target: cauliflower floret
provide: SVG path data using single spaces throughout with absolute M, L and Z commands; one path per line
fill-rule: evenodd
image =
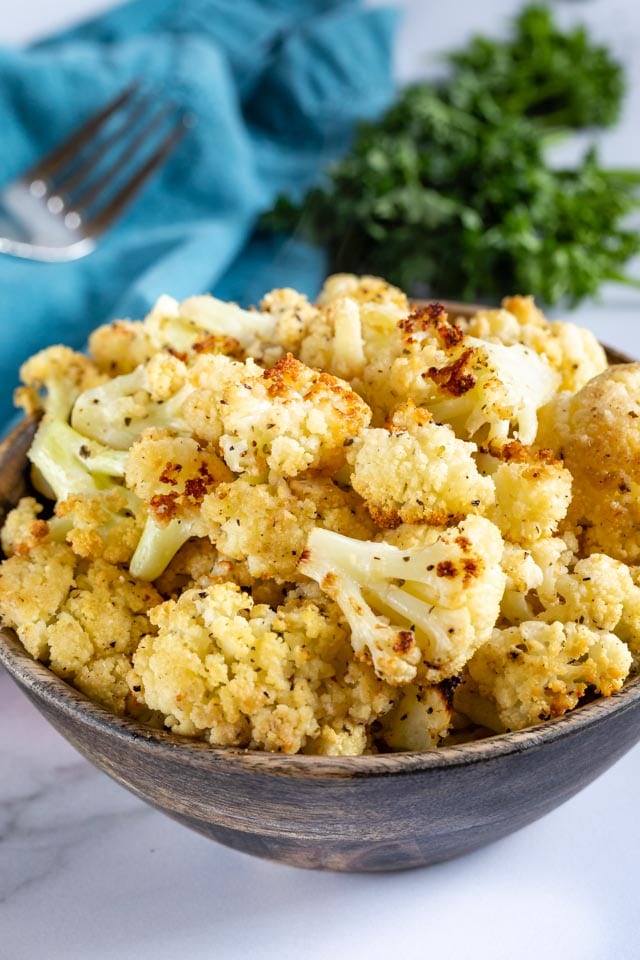
M 110 377 L 115 377 L 133 372 L 138 366 L 147 362 L 157 351 L 157 347 L 153 344 L 143 321 L 117 320 L 111 323 L 103 325 L 95 329 L 89 337 L 89 353 L 98 369 Z
M 532 444 L 537 435 L 537 410 L 551 399 L 558 386 L 559 378 L 546 361 L 530 349 L 519 344 L 508 346 L 498 343 L 485 342 L 471 337 L 465 337 L 443 366 L 429 368 L 425 375 L 438 386 L 438 397 L 425 402 L 437 420 L 449 422 L 460 436 L 472 439 L 480 435 L 488 442 L 506 440 L 512 428 L 516 439 L 525 444 Z
M 251 576 L 255 578 L 274 578 L 280 583 L 297 579 L 297 562 L 305 545 L 308 534 L 315 524 L 316 510 L 312 500 L 295 498 L 286 480 L 280 480 L 275 485 L 253 484 L 241 477 L 233 482 L 220 484 L 212 495 L 205 498 L 202 507 L 202 518 L 205 529 L 223 557 L 236 561 L 246 561 Z
M 345 459 L 345 445 L 368 424 L 371 413 L 364 401 L 344 382 L 328 374 L 315 372 L 289 354 L 258 378 L 252 377 L 229 385 L 224 392 L 219 414 L 224 428 L 219 443 L 221 452 L 228 466 L 236 473 L 247 472 L 255 477 L 276 479 L 280 477 L 291 477 L 311 469 L 333 472 L 341 467 Z
M 356 495 L 339 487 L 328 478 L 316 477 L 312 479 L 279 480 L 274 484 L 254 484 L 241 477 L 231 483 L 222 483 L 213 494 L 205 498 L 202 507 L 202 518 L 208 535 L 215 543 L 222 557 L 237 561 L 245 561 L 253 578 L 273 578 L 279 583 L 300 579 L 297 564 L 312 528 L 317 525 L 351 536 L 364 538 L 375 528 L 370 524 Z
M 352 380 L 363 373 L 366 364 L 360 306 L 356 300 L 346 297 L 332 301 L 315 320 L 300 347 L 300 359 L 306 364 L 324 370 L 347 380 Z
M 194 389 L 184 407 L 184 415 L 195 435 L 211 443 L 217 442 L 227 465 L 236 473 L 246 472 L 257 478 L 275 480 L 282 476 L 291 477 L 311 469 L 333 472 L 343 465 L 345 457 L 344 447 L 369 421 L 371 413 L 364 401 L 344 382 L 326 373 L 318 373 L 288 354 L 266 371 L 250 360 L 243 364 L 224 358 L 209 357 L 206 364 L 196 365 L 190 373 L 190 382 Z
M 514 442 L 503 445 L 500 455 L 506 459 L 499 463 L 494 459 L 489 465 L 487 457 L 483 462 L 491 476 L 495 487 L 495 504 L 485 513 L 499 528 L 505 539 L 526 546 L 541 538 L 548 538 L 556 531 L 560 522 L 566 515 L 571 497 L 571 475 L 559 460 L 554 460 L 546 450 L 535 453 L 530 449 Z
M 154 580 L 161 575 L 175 554 L 189 538 L 207 536 L 200 510 L 204 498 L 219 484 L 230 479 L 232 475 L 220 458 L 212 450 L 202 449 L 193 437 L 174 436 L 167 432 L 151 428 L 130 449 L 126 470 L 126 482 L 145 505 L 147 510 L 146 522 L 130 564 L 131 572 L 140 578 Z
M 452 704 L 446 685 L 422 685 L 410 684 L 401 688 L 398 698 L 393 707 L 381 720 L 381 737 L 387 747 L 396 750 L 408 750 L 423 751 L 437 746 L 447 734 L 452 724 Z
M 551 602 L 544 603 L 544 609 L 538 614 L 538 619 L 548 622 L 577 622 L 602 631 L 615 632 L 622 615 L 625 600 L 634 587 L 627 566 L 603 554 L 593 554 L 589 557 L 578 561 L 571 572 L 561 573 L 555 580 L 554 589 L 555 595 Z
M 353 649 L 358 659 L 370 659 L 378 675 L 392 684 L 406 684 L 418 676 L 430 682 L 437 682 L 457 674 L 476 648 L 487 639 L 496 621 L 505 581 L 500 565 L 503 543 L 497 528 L 483 517 L 470 516 L 460 524 L 439 532 L 437 539 L 432 545 L 412 550 L 401 550 L 387 543 L 360 542 L 322 529 L 312 530 L 299 565 L 301 572 L 315 580 L 340 606 L 351 628 Z
M 594 629 L 612 632 L 627 644 L 634 659 L 634 665 L 638 667 L 640 652 L 640 588 L 634 581 L 631 570 L 627 565 L 604 554 L 594 554 L 577 561 L 571 570 L 566 567 L 555 572 L 551 589 L 538 588 L 537 594 L 543 608 L 537 615 L 536 619 L 547 621 L 578 622 Z M 566 552 L 562 558 L 567 562 Z
M 629 672 L 631 656 L 625 644 L 612 634 L 574 623 L 557 623 L 525 622 L 516 627 L 494 631 L 491 639 L 478 649 L 467 665 L 465 679 L 454 695 L 455 706 L 475 722 L 497 732 L 517 730 L 563 714 L 576 706 L 590 689 L 606 697 L 620 689 Z
M 466 333 L 471 336 L 510 345 L 518 343 L 530 348 L 546 358 L 551 366 L 561 376 L 560 389 L 574 392 L 607 367 L 606 353 L 591 332 L 573 324 L 560 321 L 548 322 L 531 297 L 514 296 L 503 299 L 503 309 L 481 311 L 468 320 L 461 321 Z
M 48 523 L 49 536 L 55 541 L 68 543 L 76 555 L 93 560 L 100 558 L 112 564 L 129 564 L 136 550 L 145 525 L 146 515 L 141 503 L 124 488 L 114 486 L 97 494 L 82 493 L 71 495 L 56 504 L 54 517 Z
M 374 428 L 364 430 L 348 450 L 347 459 L 353 468 L 350 484 L 363 497 L 374 520 L 380 527 L 395 527 L 401 522 L 414 523 L 444 524 L 469 513 L 484 512 L 494 499 L 493 481 L 489 478 L 480 476 L 472 455 L 478 449 L 475 445 L 458 439 L 449 426 L 434 423 L 431 414 L 409 402 L 395 411 L 386 429 Z
M 16 390 L 14 397 L 16 405 L 22 407 L 27 414 L 43 411 L 47 417 L 66 421 L 76 399 L 83 391 L 97 386 L 104 382 L 105 377 L 88 357 L 62 345 L 48 347 L 31 357 L 20 367 L 20 378 L 24 386 Z
M 503 307 L 517 317 L 525 336 L 519 341 L 546 356 L 552 367 L 560 373 L 561 377 L 560 389 L 575 392 L 607 367 L 606 353 L 591 331 L 563 321 L 548 321 L 536 306 L 533 297 L 514 296 L 503 299 Z
M 196 517 L 205 496 L 221 482 L 231 480 L 233 475 L 219 457 L 210 449 L 202 449 L 195 438 L 171 435 L 168 431 L 151 428 L 143 433 L 130 449 L 127 462 L 125 477 L 127 485 L 143 501 L 148 504 L 151 515 L 159 524 L 177 516 Z
M 247 347 L 247 355 L 252 357 L 265 367 L 273 366 L 286 353 L 291 353 L 298 357 L 301 342 L 309 330 L 313 329 L 322 316 L 321 311 L 309 301 L 306 296 L 290 288 L 273 289 L 260 302 L 260 309 L 274 318 L 275 324 L 270 339 L 260 337 Z
M 364 304 L 390 305 L 408 313 L 408 300 L 406 294 L 380 277 L 366 275 L 358 276 L 353 274 L 341 273 L 330 276 L 324 284 L 317 301 L 319 305 L 324 306 L 330 305 L 337 300 L 348 297 Z
M 117 450 L 126 451 L 143 431 L 151 427 L 166 428 L 174 432 L 189 433 L 182 415 L 182 405 L 193 388 L 187 381 L 187 367 L 182 361 L 168 353 L 156 353 L 147 363 L 136 368 L 133 372 L 116 377 L 97 387 L 81 393 L 74 404 L 71 416 L 71 425 L 78 432 Z
M 547 403 L 556 391 L 560 378 L 544 358 L 518 343 L 508 346 L 467 336 L 460 327 L 449 322 L 444 306 L 432 303 L 397 321 L 395 330 L 385 329 L 385 345 L 380 345 L 372 357 L 365 348 L 368 363 L 362 376 L 353 380 L 354 387 L 374 409 L 374 424 L 384 420 L 395 407 L 409 399 L 429 408 L 437 422 L 449 422 L 462 439 L 506 440 L 511 430 L 523 443 L 533 443 L 537 428 L 536 410 Z
M 634 585 L 627 566 L 603 554 L 595 554 L 578 561 L 564 538 L 548 537 L 534 542 L 526 549 L 515 544 L 505 543 L 502 565 L 507 577 L 507 581 L 501 607 L 503 617 L 512 624 L 534 619 L 549 622 L 577 622 L 598 630 L 613 632 L 622 636 L 618 628 L 625 610 L 629 624 L 634 621 L 633 611 L 640 602 L 640 592 Z
M 40 425 L 28 454 L 33 466 L 34 485 L 46 496 L 56 500 L 55 516 L 48 521 L 41 520 L 28 524 L 24 516 L 23 536 L 19 536 L 15 552 L 24 552 L 35 542 L 50 538 L 56 541 L 70 543 L 77 554 L 89 558 L 101 557 L 112 563 L 127 563 L 135 550 L 145 522 L 145 512 L 141 501 L 121 483 L 126 456 L 87 439 L 61 420 L 45 418 Z
M 45 659 L 48 654 L 47 628 L 53 621 L 65 602 L 73 583 L 77 559 L 68 546 L 55 543 L 46 543 L 34 546 L 25 556 L 13 555 L 0 566 L 0 614 L 6 624 L 16 630 L 21 641 L 29 653 L 36 659 Z
M 177 601 L 168 601 L 152 611 L 151 618 L 158 627 L 158 635 L 145 638 L 136 651 L 130 682 L 147 704 L 166 715 L 166 725 L 179 734 L 204 735 L 213 744 L 244 746 L 293 753 L 305 748 L 314 752 L 363 752 L 369 742 L 365 726 L 391 706 L 394 693 L 370 671 L 364 684 L 365 665 L 350 666 L 348 635 L 335 605 L 326 600 L 295 596 L 276 610 L 257 604 L 234 583 L 226 583 L 184 592 Z
M 182 413 L 190 433 L 203 442 L 217 445 L 223 431 L 222 413 L 228 404 L 227 391 L 232 391 L 237 384 L 249 384 L 262 378 L 265 371 L 249 357 L 244 363 L 222 355 L 203 355 L 189 368 L 188 379 L 191 388 L 184 401 Z
M 233 303 L 226 303 L 208 295 L 192 297 L 180 303 L 170 296 L 160 297 L 145 319 L 138 322 L 119 320 L 96 329 L 90 337 L 89 350 L 99 369 L 113 377 L 132 373 L 138 366 L 146 364 L 154 355 L 169 351 L 189 361 L 202 352 L 213 352 L 242 357 L 243 349 L 254 343 L 257 338 L 270 338 L 275 326 L 275 317 L 253 310 L 245 310 Z
M 125 678 L 131 666 L 131 657 L 141 637 L 152 630 L 146 612 L 162 600 L 151 584 L 139 582 L 115 566 L 98 559 L 87 565 L 78 559 L 67 545 L 46 543 L 33 548 L 27 556 L 13 556 L 0 567 L 0 614 L 7 625 L 15 629 L 26 649 L 36 658 L 47 662 L 54 672 L 117 713 L 123 713 L 128 704 L 129 690 Z
M 441 304 L 433 303 L 410 314 L 393 305 L 361 305 L 362 331 L 366 362 L 362 375 L 353 379 L 352 386 L 372 407 L 374 425 L 383 425 L 396 407 L 410 399 L 421 406 L 437 397 L 437 388 L 425 373 L 432 367 L 441 367 L 447 363 L 448 350 L 463 338 L 463 331 L 448 322 L 446 313 Z
M 549 325 L 553 339 L 545 352 L 551 364 L 561 375 L 560 389 L 564 391 L 576 392 L 596 376 L 607 368 L 607 358 L 604 350 L 592 332 L 569 322 L 555 321 Z
M 576 529 L 582 553 L 601 552 L 630 563 L 640 561 L 640 432 L 636 423 L 640 417 L 640 364 L 614 365 L 592 380 L 568 401 L 563 435 L 558 439 L 565 465 L 573 477 L 573 495 L 566 521 L 567 529 Z
M 22 497 L 16 507 L 8 513 L 0 534 L 2 550 L 7 557 L 16 554 L 25 555 L 35 546 L 49 536 L 49 528 L 47 522 L 39 518 L 44 507 L 32 497 Z

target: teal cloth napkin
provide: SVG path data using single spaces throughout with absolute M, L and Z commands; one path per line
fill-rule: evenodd
M 391 51 L 396 15 L 389 9 L 364 10 L 356 0 L 136 0 L 24 50 L 0 48 L 0 184 L 8 182 L 71 133 L 77 125 L 140 76 L 161 99 L 171 97 L 192 114 L 195 121 L 172 156 L 89 257 L 69 264 L 41 264 L 0 255 L 0 424 L 11 416 L 11 393 L 21 361 L 39 348 L 59 341 L 81 349 L 91 328 L 114 317 L 141 317 L 163 291 L 179 298 L 207 291 L 248 305 L 273 286 L 290 285 L 314 295 L 326 266 L 321 253 L 295 240 L 261 236 L 255 223 L 280 192 L 299 193 L 321 178 L 324 168 L 347 149 L 356 121 L 377 116 L 392 99 Z

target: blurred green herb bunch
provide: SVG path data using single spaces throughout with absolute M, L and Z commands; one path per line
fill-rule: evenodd
M 438 83 L 419 83 L 405 89 L 393 107 L 377 122 L 360 127 L 350 153 L 329 170 L 324 185 L 311 189 L 300 202 L 282 196 L 263 222 L 271 230 L 298 233 L 328 249 L 332 270 L 379 274 L 414 294 L 429 293 L 461 299 L 495 301 L 508 292 L 531 292 L 549 305 L 562 301 L 574 304 L 595 294 L 606 280 L 640 286 L 624 272 L 631 257 L 640 252 L 640 233 L 630 225 L 628 215 L 638 207 L 639 170 L 604 169 L 593 147 L 573 169 L 559 169 L 549 163 L 549 142 L 576 130 L 611 126 L 618 120 L 624 93 L 624 72 L 605 47 L 595 44 L 583 27 L 561 32 L 546 5 L 527 5 L 514 22 L 511 37 L 504 42 L 478 35 L 466 48 L 447 56 L 448 76 Z

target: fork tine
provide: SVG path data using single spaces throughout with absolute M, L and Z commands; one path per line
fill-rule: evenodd
M 51 175 L 76 156 L 81 148 L 91 141 L 103 124 L 133 96 L 139 86 L 138 81 L 134 81 L 100 111 L 73 132 L 69 138 L 57 147 L 37 164 L 23 175 L 22 179 L 28 182 L 45 179 Z
M 96 235 L 109 227 L 151 175 L 166 159 L 185 134 L 188 127 L 187 119 L 183 116 L 177 126 L 165 137 L 154 151 L 142 165 L 120 189 L 100 212 L 84 224 L 87 235 Z
M 145 96 L 136 104 L 132 107 L 127 116 L 125 110 L 125 119 L 117 128 L 97 143 L 90 144 L 90 149 L 78 165 L 63 171 L 61 177 L 55 178 L 55 182 L 50 187 L 57 195 L 64 194 L 68 197 L 84 183 L 89 181 L 91 173 L 95 170 L 101 157 L 133 128 L 153 101 L 150 96 Z M 130 99 L 127 106 L 131 103 Z
M 79 213 L 88 208 L 100 198 L 115 181 L 120 173 L 125 169 L 127 164 L 135 157 L 139 150 L 154 133 L 158 132 L 167 119 L 177 109 L 171 105 L 165 105 L 148 119 L 122 151 L 114 157 L 111 163 L 104 172 L 95 182 L 88 184 L 78 192 L 70 205 Z M 123 138 L 131 129 L 135 122 L 127 123 L 120 133 Z

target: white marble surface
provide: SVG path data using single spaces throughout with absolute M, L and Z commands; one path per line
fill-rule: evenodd
M 392 956 L 411 960 L 433 956 L 482 960 L 532 960 L 553 955 L 572 960 L 636 960 L 640 881 L 638 799 L 640 792 L 640 747 L 631 753 L 593 785 L 551 815 L 515 835 L 459 861 L 406 874 L 365 877 L 307 873 L 248 858 L 200 838 L 148 808 L 83 761 L 34 710 L 5 674 L 0 674 L 0 960 L 178 960 L 234 960 L 238 958 L 364 958 L 378 960 Z M 627 62 L 633 86 L 622 126 L 601 139 L 609 161 L 640 165 L 640 141 L 637 131 L 640 102 L 640 60 L 632 57 L 640 42 L 640 12 L 636 0 L 595 0 L 582 4 L 557 4 L 564 19 L 584 16 Z M 403 4 L 408 15 L 401 36 L 399 72 L 403 79 L 418 73 L 422 50 L 438 51 L 462 39 L 469 30 L 492 26 L 518 5 L 512 0 L 462 0 L 445 5 L 415 0 Z M 83 14 L 110 5 L 106 0 L 22 0 L 18 5 L 1 0 L 0 42 L 21 42 Z M 576 316 L 609 343 L 640 356 L 640 295 L 607 290 L 601 304 L 584 306 Z

